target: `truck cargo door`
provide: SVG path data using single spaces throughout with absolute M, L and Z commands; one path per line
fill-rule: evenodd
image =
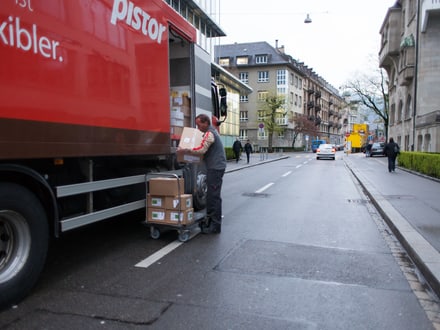
M 211 97 L 211 58 L 209 54 L 204 50 L 197 45 L 193 44 L 194 61 L 193 66 L 194 64 L 194 102 L 196 111 L 196 115 L 204 113 L 210 116 L 213 114 L 212 104 Z

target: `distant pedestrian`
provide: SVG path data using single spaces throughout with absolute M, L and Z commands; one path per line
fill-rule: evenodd
M 244 150 L 246 154 L 247 158 L 247 162 L 249 165 L 250 159 L 250 154 L 253 153 L 252 145 L 250 144 L 250 140 L 248 139 L 244 147 Z
M 371 153 L 372 145 L 372 143 L 368 143 L 365 148 L 365 151 L 366 157 L 370 157 Z
M 397 157 L 400 153 L 400 149 L 397 143 L 395 143 L 393 138 L 389 138 L 389 143 L 386 144 L 383 152 L 386 157 L 387 155 L 388 161 L 388 168 L 389 172 L 395 171 L 395 162 Z
M 235 142 L 234 142 L 232 147 L 234 154 L 235 159 L 237 164 L 240 158 L 240 152 L 243 150 L 242 145 L 238 137 L 237 137 Z

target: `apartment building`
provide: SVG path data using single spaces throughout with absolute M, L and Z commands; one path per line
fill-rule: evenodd
M 403 150 L 410 150 L 430 152 L 440 152 L 440 104 L 439 100 L 440 84 L 440 0 L 397 0 L 394 5 L 388 10 L 380 30 L 382 37 L 379 54 L 379 65 L 386 70 L 389 80 L 389 137 L 393 137 L 399 144 Z
M 247 43 L 220 45 L 214 47 L 215 62 L 230 72 L 242 82 L 252 87 L 253 93 L 240 95 L 240 139 L 244 140 L 249 139 L 259 147 L 268 147 L 268 132 L 263 126 L 262 109 L 265 99 L 270 95 L 275 95 L 283 97 L 285 101 L 284 107 L 276 120 L 278 125 L 283 128 L 281 132 L 275 134 L 273 141 L 273 148 L 291 147 L 294 139 L 294 123 L 293 119 L 296 114 L 304 114 L 317 125 L 318 133 L 317 137 L 300 136 L 296 138 L 294 147 L 304 147 L 309 139 L 320 138 L 336 144 L 342 143 L 343 137 L 341 130 L 341 111 L 344 101 L 339 95 L 338 91 L 303 63 L 295 60 L 289 55 L 285 53 L 284 47 L 277 44 L 273 47 L 268 42 L 254 42 Z

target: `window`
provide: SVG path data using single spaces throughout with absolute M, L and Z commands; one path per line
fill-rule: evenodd
M 268 63 L 268 56 L 266 55 L 256 55 L 255 60 L 256 64 L 261 64 Z
M 239 65 L 247 65 L 248 63 L 248 56 L 237 56 L 236 60 L 236 64 Z
M 239 136 L 240 140 L 247 140 L 248 138 L 247 130 L 245 129 L 240 129 L 240 131 Z
M 399 102 L 399 105 L 397 115 L 397 122 L 401 122 L 402 120 L 403 103 L 403 102 L 401 99 Z
M 249 101 L 248 96 L 249 95 L 240 95 L 240 102 L 243 103 L 247 103 Z
M 266 100 L 268 96 L 268 92 L 266 91 L 259 91 L 258 94 L 258 101 L 264 101 Z
M 275 122 L 279 125 L 287 125 L 287 119 L 285 115 L 278 113 L 277 113 L 275 118 Z M 284 134 L 283 135 L 284 137 Z
M 267 133 L 268 132 L 264 129 L 259 129 L 258 132 L 257 139 L 260 140 L 266 140 L 268 136 Z
M 248 72 L 240 72 L 239 75 L 239 80 L 242 82 L 247 84 L 248 82 Z
M 240 111 L 240 122 L 244 122 L 248 121 L 248 111 Z
M 294 94 L 293 92 L 290 92 L 289 101 L 290 104 L 293 104 L 294 102 Z M 297 95 L 295 95 L 296 96 L 295 101 L 295 106 L 297 103 Z
M 258 110 L 257 117 L 257 121 L 262 121 L 264 120 L 266 116 L 266 112 L 263 110 Z
M 219 65 L 222 66 L 228 66 L 230 65 L 230 61 L 229 57 L 225 57 L 227 58 L 220 58 L 219 61 Z
M 278 139 L 283 140 L 285 137 L 285 131 L 283 130 L 279 132 L 278 133 L 278 137 L 277 135 Z
M 286 85 L 286 70 L 277 70 L 277 85 Z
M 396 110 L 395 109 L 395 104 L 392 104 L 390 110 L 390 114 L 389 123 L 390 125 L 394 125 L 395 121 Z
M 412 100 L 411 95 L 408 95 L 405 109 L 405 119 L 410 119 L 412 110 Z
M 280 96 L 286 96 L 287 92 L 286 94 L 286 88 L 284 87 L 278 87 L 277 90 L 277 95 Z
M 258 71 L 258 82 L 269 82 L 269 72 L 267 71 Z

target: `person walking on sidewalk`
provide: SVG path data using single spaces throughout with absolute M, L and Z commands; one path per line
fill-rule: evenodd
M 393 138 L 389 138 L 389 143 L 386 144 L 383 152 L 386 157 L 387 155 L 388 161 L 388 168 L 389 172 L 395 171 L 395 165 L 396 159 L 398 154 L 400 154 L 400 149 L 397 143 L 395 143 Z
M 247 160 L 247 164 L 249 164 L 250 159 L 250 155 L 253 151 L 252 149 L 252 145 L 250 144 L 250 140 L 248 139 L 244 147 L 244 150 L 246 154 Z
M 238 137 L 237 137 L 233 144 L 232 148 L 233 150 L 236 161 L 237 164 L 240 158 L 240 152 L 243 150 L 242 145 Z
M 227 162 L 224 147 L 219 134 L 216 129 L 212 126 L 209 116 L 201 114 L 196 117 L 195 122 L 198 129 L 204 133 L 203 138 L 200 145 L 190 149 L 178 149 L 177 152 L 186 153 L 200 154 L 204 155 L 203 159 L 207 170 L 207 215 L 205 221 L 201 223 L 201 228 L 203 233 L 221 233 L 222 211 L 222 203 L 221 192 L 222 184 Z

